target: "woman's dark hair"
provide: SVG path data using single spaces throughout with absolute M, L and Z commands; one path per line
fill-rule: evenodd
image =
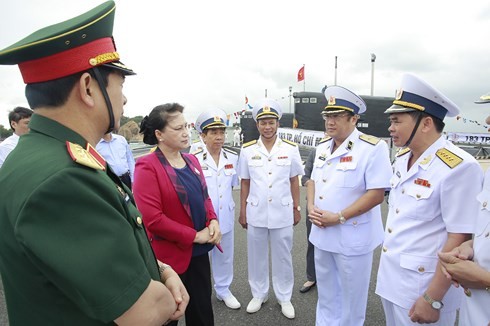
M 183 113 L 184 107 L 177 103 L 168 103 L 161 105 L 157 106 L 151 111 L 149 115 L 144 117 L 140 125 L 140 131 L 143 135 L 143 143 L 150 145 L 156 145 L 158 142 L 155 135 L 155 130 L 163 130 L 167 125 L 169 121 L 169 116 L 177 112 Z
M 58 107 L 65 104 L 71 92 L 83 73 L 88 72 L 95 79 L 94 71 L 91 68 L 90 70 L 78 73 L 65 77 L 49 81 L 37 83 L 27 84 L 25 90 L 25 95 L 30 107 L 34 109 L 41 107 Z M 98 68 L 102 76 L 102 82 L 106 88 L 108 85 L 108 77 L 111 72 L 115 72 L 114 69 L 103 67 L 98 67 Z
M 442 120 L 427 113 L 419 111 L 413 111 L 411 112 L 406 112 L 415 120 L 417 120 L 419 114 L 423 117 L 421 118 L 429 117 L 432 119 L 437 132 L 441 134 L 445 126 L 445 124 Z

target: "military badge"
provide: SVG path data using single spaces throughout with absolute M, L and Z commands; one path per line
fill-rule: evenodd
M 402 89 L 398 89 L 396 92 L 395 100 L 396 98 L 396 100 L 400 100 L 401 99 L 403 94 L 403 90 Z
M 352 162 L 353 158 L 352 156 L 344 156 L 346 157 L 341 157 L 340 160 L 341 163 L 348 162 Z
M 417 178 L 414 182 L 415 184 L 430 188 L 431 186 L 430 182 L 427 180 L 419 178 Z
M 227 169 L 233 169 L 233 164 L 226 164 L 224 168 Z
M 354 145 L 355 144 L 351 141 L 350 140 L 346 148 L 348 150 L 352 150 L 352 149 Z

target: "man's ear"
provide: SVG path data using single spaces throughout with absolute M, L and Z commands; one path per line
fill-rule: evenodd
M 434 128 L 434 122 L 432 118 L 427 116 L 423 118 L 421 123 L 423 130 L 423 131 L 427 131 L 430 128 Z
M 81 101 L 85 103 L 86 105 L 90 107 L 94 107 L 95 105 L 95 101 L 93 96 L 93 92 L 95 84 L 95 81 L 89 73 L 83 73 L 80 78 L 79 80 L 78 87 L 78 91 Z

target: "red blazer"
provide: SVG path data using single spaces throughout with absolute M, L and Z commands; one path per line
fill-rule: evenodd
M 138 208 L 141 213 L 151 243 L 157 259 L 171 266 L 180 275 L 187 270 L 192 254 L 193 242 L 197 233 L 193 226 L 192 219 L 185 210 L 179 199 L 173 184 L 155 153 L 151 153 L 138 159 L 136 163 L 133 190 L 135 200 Z M 207 219 L 206 226 L 213 219 L 217 218 L 209 195 L 205 202 L 206 215 Z M 187 156 L 199 171 L 199 178 L 204 179 L 201 167 L 196 157 L 189 154 L 182 154 Z

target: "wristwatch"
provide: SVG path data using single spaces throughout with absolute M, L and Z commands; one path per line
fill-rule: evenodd
M 439 310 L 444 306 L 442 302 L 433 299 L 425 292 L 423 295 L 424 300 L 429 303 L 432 307 L 433 309 L 438 310 Z
M 345 224 L 346 220 L 344 216 L 343 216 L 341 211 L 338 212 L 339 218 L 339 223 L 341 224 Z
M 297 205 L 299 206 L 297 206 L 293 208 L 299 212 L 301 212 L 301 206 Z

